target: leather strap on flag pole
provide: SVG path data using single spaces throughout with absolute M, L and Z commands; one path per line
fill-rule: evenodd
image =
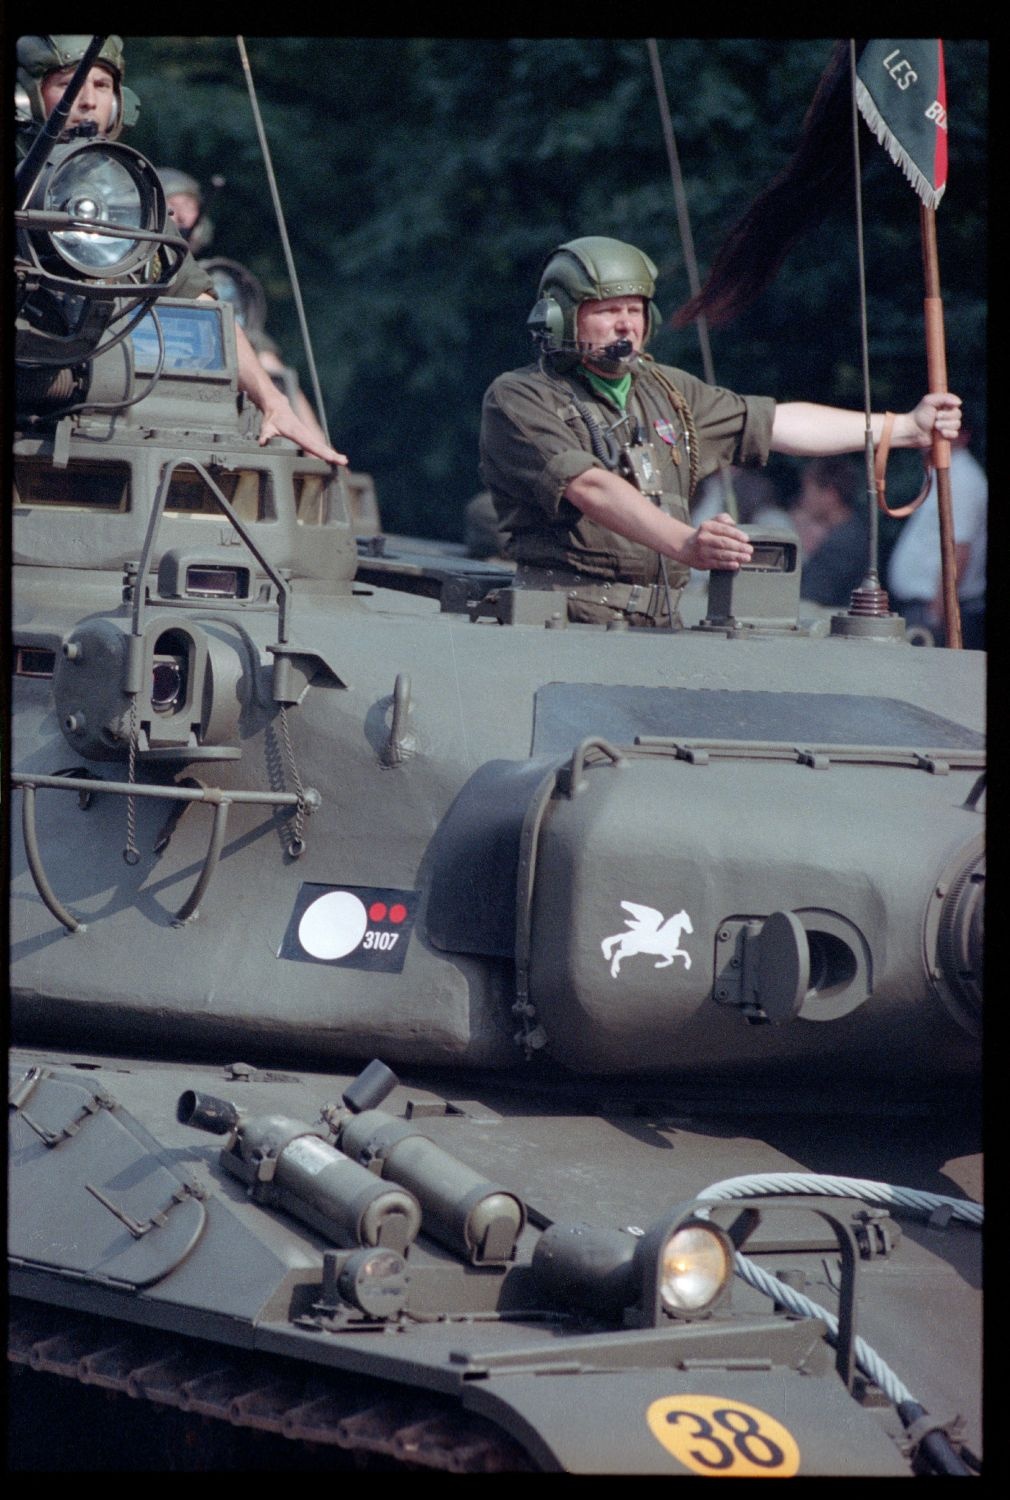
M 904 506 L 896 508 L 889 508 L 886 503 L 886 467 L 890 449 L 891 437 L 895 416 L 893 412 L 887 411 L 884 415 L 881 435 L 875 448 L 874 467 L 875 486 L 878 506 L 883 513 L 894 519 L 902 519 L 912 514 L 926 499 L 932 482 L 933 466 L 931 460 L 924 455 L 925 476 L 923 485 L 919 493 L 913 501 Z

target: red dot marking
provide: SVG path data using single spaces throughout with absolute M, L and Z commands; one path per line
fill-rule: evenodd
M 403 904 L 397 903 L 392 906 L 389 910 L 389 919 L 392 923 L 397 924 L 402 923 L 405 919 L 407 915 L 407 909 Z
M 380 901 L 376 901 L 371 904 L 368 913 L 370 920 L 377 922 L 384 920 L 387 915 L 387 909 L 386 904 Z

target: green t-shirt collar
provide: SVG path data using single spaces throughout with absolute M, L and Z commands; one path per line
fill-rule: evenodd
M 590 370 L 583 365 L 581 373 L 593 389 L 599 394 L 613 401 L 622 412 L 626 411 L 628 397 L 632 382 L 632 376 L 630 370 L 618 379 L 604 377 Z

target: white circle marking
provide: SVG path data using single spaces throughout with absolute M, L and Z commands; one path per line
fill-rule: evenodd
M 367 929 L 368 919 L 366 908 L 356 896 L 346 891 L 334 891 L 321 896 L 310 905 L 301 918 L 298 929 L 298 938 L 306 952 L 319 960 L 330 960 L 346 956 L 359 945 Z

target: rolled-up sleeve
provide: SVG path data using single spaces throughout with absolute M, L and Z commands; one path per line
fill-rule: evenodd
M 701 448 L 700 476 L 704 477 L 724 463 L 753 466 L 766 464 L 769 455 L 776 401 L 768 396 L 742 396 L 723 388 L 714 387 L 678 370 L 678 383 L 690 405 Z
M 521 507 L 533 505 L 552 517 L 556 516 L 570 481 L 591 467 L 605 467 L 588 449 L 579 445 L 579 418 L 571 407 L 571 419 L 553 403 L 545 402 L 543 392 L 533 388 L 519 373 L 498 378 L 488 390 L 483 403 L 480 442 L 480 473 L 483 483 L 500 499 Z

